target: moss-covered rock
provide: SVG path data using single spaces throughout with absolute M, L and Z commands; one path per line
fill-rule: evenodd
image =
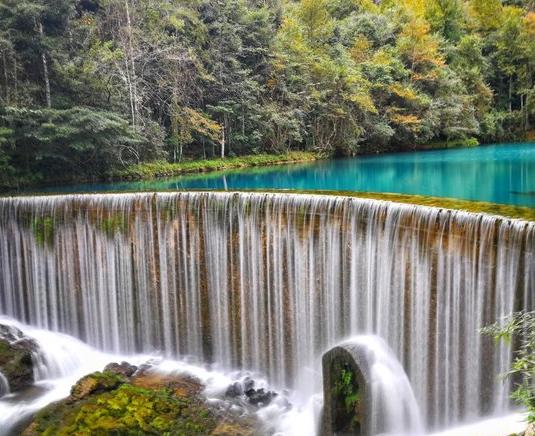
M 255 428 L 254 423 L 240 422 L 223 421 L 218 424 L 211 434 L 213 436 L 253 436 L 259 433 Z
M 26 436 L 43 435 L 147 435 L 235 435 L 250 436 L 256 433 L 252 421 L 239 422 L 235 418 L 219 416 L 208 407 L 201 396 L 203 386 L 199 381 L 191 377 L 182 375 L 163 375 L 150 370 L 138 370 L 129 377 L 123 374 L 121 370 L 128 367 L 124 363 L 109 365 L 107 370 L 90 374 L 79 380 L 71 390 L 71 396 L 65 400 L 53 404 L 38 413 L 28 428 L 22 434 Z M 119 368 L 118 373 L 109 370 Z
M 34 382 L 34 377 L 32 353 L 36 352 L 38 348 L 37 343 L 24 335 L 21 331 L 12 326 L 0 325 L 0 371 L 7 380 L 11 392 L 19 391 L 31 386 Z
M 110 371 L 114 373 L 122 375 L 126 377 L 131 377 L 138 370 L 138 366 L 132 365 L 127 362 L 124 361 L 120 363 L 121 364 L 115 362 L 113 363 L 108 364 L 104 369 L 106 371 Z
M 199 380 L 185 375 L 181 376 L 166 375 L 153 372 L 145 372 L 136 375 L 132 379 L 132 384 L 135 386 L 148 389 L 157 389 L 166 388 L 172 391 L 174 395 L 180 398 L 198 398 L 203 388 L 203 387 Z
M 134 386 L 129 383 L 123 383 L 116 389 L 91 395 L 74 403 L 61 402 L 47 408 L 38 414 L 32 424 L 23 434 L 27 435 L 86 435 L 101 434 L 134 435 L 151 434 L 186 435 L 209 434 L 215 426 L 214 420 L 208 411 L 193 399 L 189 401 L 176 397 L 170 389 L 147 389 Z
M 108 370 L 101 372 L 96 372 L 83 377 L 71 389 L 71 395 L 69 399 L 71 402 L 83 399 L 92 394 L 105 392 L 114 390 L 127 381 L 127 378 L 121 375 Z

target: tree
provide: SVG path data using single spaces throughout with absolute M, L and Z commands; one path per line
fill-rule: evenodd
M 50 0 L 46 2 L 37 0 L 5 0 L 3 6 L 0 10 L 0 32 L 4 41 L 4 55 L 7 59 L 3 62 L 4 70 L 4 79 L 10 75 L 14 77 L 14 81 L 10 87 L 17 96 L 20 89 L 18 74 L 23 73 L 19 81 L 40 83 L 39 91 L 31 86 L 27 90 L 32 98 L 36 98 L 34 93 L 43 95 L 43 103 L 50 108 L 52 104 L 51 82 L 54 78 L 54 63 L 56 52 L 62 48 L 65 39 L 65 34 L 74 11 L 72 4 L 69 0 Z M 11 58 L 12 71 L 9 73 L 7 57 L 8 52 Z M 38 64 L 39 68 L 35 68 Z
M 3 109 L 37 111 L 40 124 L 22 123 L 42 135 L 44 113 L 61 126 L 69 113 L 76 120 L 79 107 L 105 118 L 127 120 L 129 133 L 139 139 L 125 148 L 119 142 L 115 151 L 109 149 L 111 165 L 157 158 L 178 160 L 299 149 L 342 155 L 414 148 L 420 143 L 476 136 L 481 142 L 523 138 L 532 127 L 535 115 L 535 12 L 532 0 L 301 0 L 289 2 L 278 0 L 194 0 L 186 2 L 162 0 L 4 0 L 0 9 L 0 105 Z M 42 166 L 36 164 L 37 151 L 18 142 L 18 158 L 10 150 L 5 133 L 1 167 L 14 169 L 16 174 L 26 174 L 26 160 L 36 167 L 44 178 L 53 176 L 56 163 Z M 67 164 L 70 172 L 77 173 L 76 165 Z M 68 149 L 65 139 L 54 139 Z
M 0 130 L 2 137 L 3 163 L 18 169 L 20 177 L 41 179 L 47 174 L 75 174 L 90 178 L 106 175 L 110 170 L 119 166 L 137 162 L 142 158 L 147 159 L 157 158 L 161 152 L 132 130 L 126 121 L 115 114 L 78 107 L 66 110 L 48 109 L 23 109 L 5 106 L 0 113 Z M 143 149 L 143 157 L 139 152 Z
M 426 9 L 425 14 L 426 18 L 430 24 L 432 31 L 439 33 L 447 40 L 451 42 L 456 42 L 461 38 L 465 24 L 464 22 L 463 7 L 461 0 L 431 0 L 426 3 Z
M 510 344 L 515 340 L 518 346 L 514 353 L 514 358 L 510 370 L 504 375 L 512 379 L 514 384 L 514 389 L 512 394 L 512 398 L 523 407 L 527 409 L 528 413 L 527 419 L 529 423 L 535 423 L 535 312 L 521 312 L 510 315 L 499 322 L 481 329 L 482 334 L 493 336 L 498 341 L 503 341 Z

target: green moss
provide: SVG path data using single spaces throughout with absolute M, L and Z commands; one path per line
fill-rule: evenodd
M 356 418 L 356 414 L 355 412 L 360 398 L 354 374 L 348 367 L 345 367 L 340 369 L 339 373 L 334 385 L 335 394 L 342 399 L 346 409 L 346 413 L 351 414 L 355 414 L 355 420 Z
M 91 394 L 76 402 L 61 402 L 46 408 L 37 415 L 33 423 L 24 434 L 29 435 L 37 434 L 54 436 L 81 435 L 182 435 L 186 436 L 208 434 L 215 428 L 215 420 L 207 409 L 196 398 L 177 397 L 170 388 L 148 389 L 121 382 L 119 386 L 109 391 Z M 104 372 L 90 375 L 97 378 L 104 383 L 115 383 L 119 380 Z
M 49 216 L 42 217 L 35 217 L 31 224 L 31 228 L 36 240 L 39 245 L 44 246 L 45 244 L 52 245 L 54 240 L 54 236 L 55 230 L 54 225 L 54 221 L 53 217 Z
M 333 383 L 331 389 L 331 396 L 334 407 L 333 412 L 336 425 L 336 431 L 342 434 L 360 434 L 361 424 L 361 397 L 356 375 L 351 367 L 347 362 L 337 361 L 331 369 Z
M 231 169 L 273 165 L 287 163 L 310 161 L 318 159 L 318 155 L 310 152 L 289 152 L 289 153 L 277 155 L 263 154 L 244 156 L 224 159 L 189 161 L 178 163 L 170 163 L 162 161 L 146 163 L 131 166 L 124 170 L 112 174 L 113 179 L 139 180 L 162 177 L 167 177 L 195 173 L 225 170 Z
M 99 225 L 103 232 L 109 236 L 113 236 L 117 233 L 126 233 L 128 229 L 128 222 L 125 216 L 122 214 L 115 213 L 117 214 L 111 214 L 100 221 Z
M 461 210 L 474 213 L 482 213 L 529 221 L 535 221 L 535 208 L 511 205 L 496 204 L 494 203 L 447 198 L 417 195 L 386 193 L 358 192 L 350 191 L 320 191 L 316 190 L 312 191 L 304 190 L 244 190 L 243 192 L 293 193 L 298 194 L 321 195 L 336 195 L 356 198 L 373 199 L 393 202 L 398 203 L 418 205 L 448 209 L 455 210 Z
M 84 377 L 77 382 L 71 389 L 71 399 L 81 399 L 96 392 L 103 392 L 112 390 L 118 387 L 127 381 L 125 377 L 110 371 L 105 371 L 101 372 L 95 372 Z
M 535 208 L 510 205 L 505 205 L 486 202 L 464 200 L 416 195 L 411 195 L 387 193 L 352 193 L 355 197 L 375 199 L 401 203 L 418 205 L 471 212 L 476 213 L 483 213 L 530 221 L 535 221 Z

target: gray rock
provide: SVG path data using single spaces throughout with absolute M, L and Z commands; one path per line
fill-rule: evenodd
M 33 385 L 34 381 L 34 354 L 38 352 L 38 344 L 32 339 L 26 336 L 18 329 L 12 326 L 0 325 L 0 371 L 8 385 L 11 392 L 19 391 L 27 388 Z
M 119 364 L 115 362 L 107 365 L 104 369 L 104 371 L 109 371 L 119 375 L 122 375 L 128 378 L 132 376 L 138 369 L 138 366 L 132 365 L 124 361 Z

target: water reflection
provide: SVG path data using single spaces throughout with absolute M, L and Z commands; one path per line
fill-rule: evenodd
M 345 191 L 384 192 L 407 194 L 415 194 L 527 206 L 535 206 L 535 143 L 519 143 L 515 144 L 503 144 L 466 149 L 391 154 L 262 168 L 242 169 L 234 171 L 138 182 L 78 185 L 47 189 L 56 192 L 84 192 L 107 191 L 209 189 L 227 190 L 238 189 L 338 190 Z

